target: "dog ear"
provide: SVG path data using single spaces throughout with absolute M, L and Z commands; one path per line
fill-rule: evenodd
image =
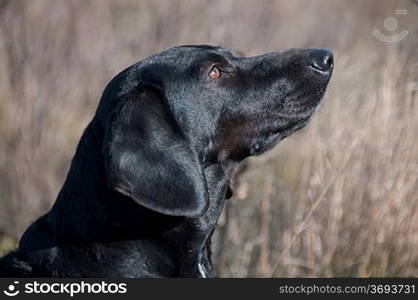
M 148 88 L 140 88 L 142 89 L 120 99 L 118 105 L 112 114 L 110 127 L 105 134 L 105 163 L 110 187 L 131 198 L 142 206 L 164 214 L 176 216 L 197 216 L 202 214 L 207 208 L 209 200 L 206 181 L 196 154 L 169 111 L 163 95 L 159 91 Z

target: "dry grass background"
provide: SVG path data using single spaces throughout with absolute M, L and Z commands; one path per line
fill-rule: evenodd
M 330 47 L 336 54 L 335 72 L 325 100 L 309 126 L 286 140 L 265 156 L 247 160 L 235 180 L 235 197 L 228 204 L 219 224 L 214 240 L 216 266 L 219 275 L 224 277 L 271 276 L 418 276 L 418 91 L 414 90 L 413 82 L 418 82 L 418 8 L 412 1 L 321 0 L 233 1 L 124 0 L 120 1 L 101 0 L 47 1 L 0 0 L 0 252 L 7 250 L 34 219 L 49 208 L 62 183 L 81 133 L 93 114 L 104 86 L 117 72 L 141 58 L 175 45 L 205 43 L 222 45 L 250 55 L 291 47 Z M 410 34 L 397 44 L 387 44 L 375 38 L 371 33 L 376 27 L 384 33 L 383 20 L 394 15 L 400 23 L 396 32 L 406 28 Z M 395 9 L 407 9 L 407 16 L 396 16 Z

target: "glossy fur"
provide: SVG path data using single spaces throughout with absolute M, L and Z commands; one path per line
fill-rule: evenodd
M 248 156 L 261 154 L 271 148 L 280 140 L 306 124 L 323 96 L 332 72 L 332 54 L 322 49 L 295 49 L 248 58 L 235 57 L 226 49 L 208 46 L 183 46 L 170 49 L 139 62 L 118 74 L 106 87 L 96 113 L 82 136 L 65 182 L 51 210 L 31 225 L 23 235 L 18 249 L 0 260 L 0 276 L 78 277 L 213 277 L 210 253 L 210 239 L 225 201 L 232 172 L 239 162 Z M 222 72 L 220 78 L 212 78 L 208 75 L 214 66 Z

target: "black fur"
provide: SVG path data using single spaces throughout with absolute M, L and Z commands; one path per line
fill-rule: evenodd
M 213 276 L 210 254 L 210 239 L 226 198 L 231 196 L 229 185 L 231 174 L 238 163 L 246 157 L 262 153 L 271 148 L 280 140 L 306 124 L 323 96 L 332 72 L 332 55 L 328 50 L 314 49 L 295 49 L 248 58 L 235 57 L 225 49 L 208 46 L 183 46 L 170 49 L 139 62 L 120 73 L 106 87 L 95 116 L 82 136 L 65 182 L 51 210 L 31 225 L 23 235 L 18 249 L 0 260 L 0 276 L 85 277 L 204 277 Z M 215 65 L 221 72 L 220 78 L 212 78 L 208 75 Z

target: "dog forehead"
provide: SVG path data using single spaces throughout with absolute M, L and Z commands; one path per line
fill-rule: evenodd
M 229 56 L 231 55 L 228 49 L 223 48 L 215 46 L 205 45 L 182 45 L 184 46 L 179 46 L 168 49 L 158 54 L 154 55 L 149 58 L 149 61 L 160 62 L 183 63 L 192 62 L 206 57 L 212 54 L 223 56 Z
M 226 54 L 230 54 L 230 51 L 227 49 L 219 46 L 205 45 L 183 45 L 171 48 L 171 49 L 175 49 L 175 50 L 192 52 L 199 53 L 211 53 Z

